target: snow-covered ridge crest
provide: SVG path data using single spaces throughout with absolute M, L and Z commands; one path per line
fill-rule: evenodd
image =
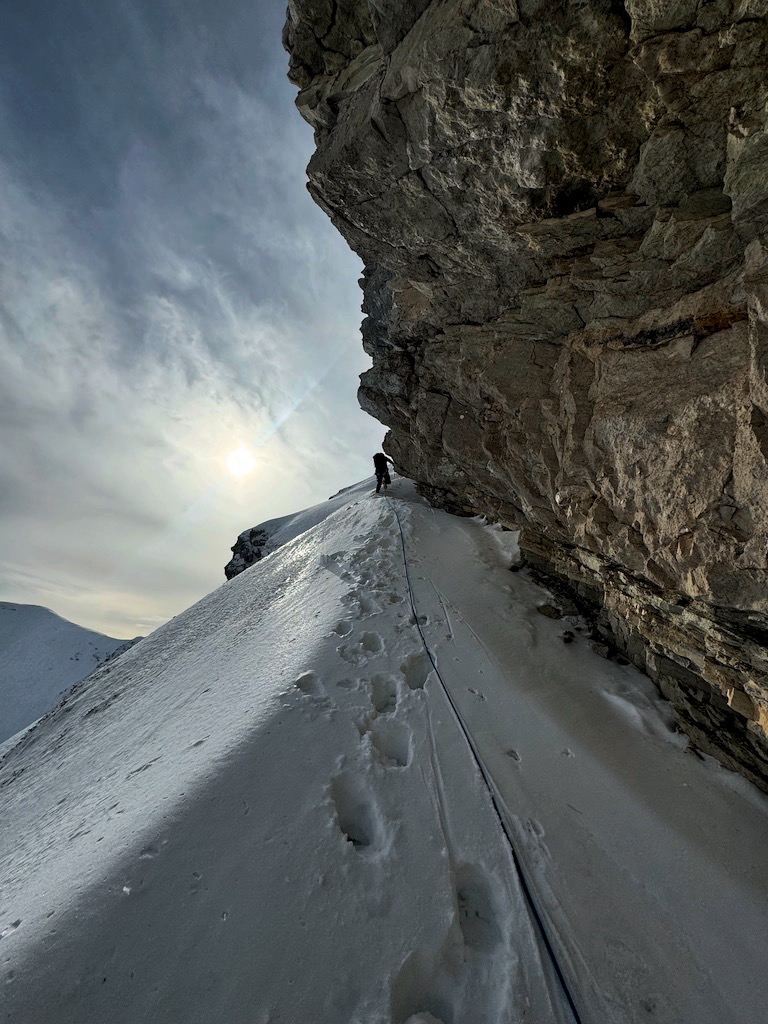
M 364 493 L 370 489 L 366 481 L 356 485 L 342 489 L 326 501 L 296 513 L 269 520 L 242 532 L 231 549 L 233 556 L 223 570 L 228 581 L 281 546 L 321 522 L 337 509 L 339 504 L 349 499 L 350 494 L 359 492 Z
M 736 1024 L 761 1020 L 768 993 L 763 962 L 768 923 L 768 801 L 746 781 L 691 753 L 652 684 L 631 667 L 596 656 L 579 617 L 556 609 L 553 596 L 508 563 L 516 556 L 513 535 L 430 508 L 400 479 L 385 498 L 364 483 L 322 506 L 329 514 L 162 627 L 76 688 L 0 762 L 0 936 L 4 1017 L 13 1022 L 200 1024 L 282 1020 L 294 1024 L 572 1024 L 574 1019 L 536 927 L 501 822 L 503 815 L 584 1021 L 618 1024 L 648 1019 Z M 481 760 L 497 794 L 498 817 L 478 765 Z M 459 721 L 475 740 L 475 762 Z

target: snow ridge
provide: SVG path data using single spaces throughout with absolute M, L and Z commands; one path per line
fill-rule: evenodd
M 690 753 L 671 722 L 669 706 L 634 668 L 597 657 L 577 617 L 552 618 L 554 598 L 522 572 L 509 573 L 514 541 L 476 520 L 458 519 L 429 507 L 400 479 L 386 498 L 364 483 L 284 524 L 294 537 L 80 684 L 0 761 L 0 949 L 5 1018 L 19 1022 L 201 1024 L 218 1021 L 302 1024 L 573 1024 L 574 1020 L 527 904 L 512 854 L 452 706 L 472 737 L 584 1020 L 612 1024 L 654 1019 L 685 1024 L 741 1024 L 762 1019 L 768 993 L 763 962 L 768 935 L 768 800 L 745 781 Z M 394 502 L 402 519 L 413 604 L 409 603 Z M 440 671 L 441 687 L 421 637 Z
M 399 555 L 401 539 L 394 507 L 386 503 L 373 536 L 363 539 L 354 553 L 335 552 L 327 556 L 325 565 L 338 567 L 341 579 L 353 584 L 342 599 L 348 613 L 333 629 L 344 640 L 337 652 L 355 671 L 333 681 L 333 698 L 318 677 L 301 676 L 295 684 L 312 701 L 332 714 L 334 707 L 351 718 L 360 734 L 360 749 L 330 781 L 330 794 L 339 830 L 356 855 L 376 864 L 395 858 L 393 824 L 386 810 L 391 806 L 389 775 L 410 767 L 415 746 L 422 753 L 420 771 L 429 770 L 427 786 L 445 850 L 448 891 L 453 893 L 454 912 L 446 916 L 442 931 L 409 953 L 392 981 L 389 1011 L 391 1021 L 507 1021 L 520 1013 L 522 988 L 545 1020 L 571 1021 L 522 896 L 517 872 L 502 834 L 493 827 L 493 810 L 480 778 L 470 771 L 470 790 L 442 764 L 439 751 L 448 733 L 459 746 L 452 715 L 422 641 L 416 616 L 411 614 Z M 393 659 L 386 638 L 375 628 L 390 617 L 387 606 L 396 606 L 405 655 Z M 476 803 L 482 825 L 474 836 L 471 821 L 455 821 L 455 806 L 462 789 L 468 802 Z M 538 979 L 523 980 L 520 961 L 537 964 Z M 485 835 L 486 848 L 478 849 L 478 835 Z
M 436 682 L 407 604 L 395 518 L 367 484 L 326 507 L 327 517 L 151 635 L 119 661 L 100 670 L 8 755 L 0 770 L 6 879 L 0 899 L 0 926 L 12 928 L 4 956 L 6 1010 L 12 1020 L 189 1022 L 285 1020 L 295 1024 L 424 1022 L 498 1024 L 522 1017 L 561 1024 L 571 1021 L 528 915 L 507 845 L 498 829 L 486 791 Z

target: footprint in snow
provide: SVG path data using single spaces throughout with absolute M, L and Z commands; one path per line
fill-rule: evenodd
M 384 653 L 385 649 L 384 641 L 379 634 L 372 632 L 365 632 L 357 643 L 344 645 L 339 648 L 339 653 L 342 658 L 352 664 L 358 666 L 362 665 L 371 657 Z
M 345 838 L 359 853 L 377 852 L 385 846 L 388 836 L 387 825 L 377 804 L 373 793 L 363 778 L 350 772 L 342 772 L 331 780 L 330 793 L 335 809 L 337 825 Z
M 462 1013 L 461 1020 L 484 1021 L 501 1020 L 498 996 L 492 981 L 499 949 L 504 943 L 503 919 L 492 879 L 480 865 L 465 863 L 459 865 L 453 877 L 455 900 L 454 922 L 448 930 L 441 948 L 414 949 L 404 959 L 393 982 L 390 995 L 390 1020 L 395 1024 L 457 1024 L 456 1005 L 471 1006 L 473 1012 L 466 1018 Z
M 392 719 L 379 719 L 372 727 L 370 731 L 373 744 L 383 763 L 389 766 L 406 767 L 410 763 L 411 755 L 411 740 L 412 736 L 410 728 L 403 723 Z
M 345 552 L 335 552 L 330 554 L 322 554 L 319 558 L 319 563 L 322 567 L 337 575 L 341 580 L 350 579 L 348 570 L 344 568 Z
M 320 562 L 324 565 L 337 564 L 345 559 L 347 553 L 343 551 L 337 551 L 332 553 L 322 554 L 320 557 Z
M 371 701 L 376 711 L 381 714 L 385 714 L 395 710 L 397 703 L 397 682 L 393 676 L 382 674 L 374 675 L 371 681 Z
M 342 659 L 352 666 L 359 667 L 365 663 L 366 659 L 362 653 L 358 645 L 341 645 L 338 649 L 338 653 Z
M 432 669 L 431 663 L 427 655 L 423 652 L 408 656 L 401 665 L 401 671 L 406 682 L 411 690 L 422 689 Z
M 497 918 L 490 881 L 484 871 L 476 865 L 464 864 L 458 868 L 455 881 L 460 926 L 465 945 L 481 952 L 490 952 L 501 943 L 502 937 Z
M 326 696 L 325 688 L 321 681 L 315 673 L 311 671 L 302 674 L 296 679 L 294 685 L 305 695 L 318 699 L 324 699 Z
M 382 612 L 382 605 L 373 597 L 365 595 L 361 595 L 359 600 L 362 611 L 367 616 L 373 615 Z
M 434 991 L 433 983 L 436 971 L 435 959 L 425 951 L 416 949 L 410 952 L 403 961 L 393 982 L 390 997 L 390 1019 L 393 1024 L 431 1024 L 435 1020 L 443 1024 L 444 1016 L 435 1017 L 432 1010 L 442 1011 L 443 1004 L 450 1013 L 444 994 Z
M 352 590 L 342 597 L 342 602 L 349 606 L 350 611 L 356 619 L 361 619 L 367 618 L 382 611 L 381 606 L 371 595 L 358 590 Z
M 379 634 L 371 632 L 365 632 L 361 639 L 361 645 L 363 649 L 370 654 L 378 654 L 384 652 L 385 647 L 383 639 Z
M 352 631 L 352 624 L 345 620 L 340 620 L 333 629 L 333 632 L 340 637 L 348 636 Z

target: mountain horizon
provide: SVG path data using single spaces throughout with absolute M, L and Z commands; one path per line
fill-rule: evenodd
M 136 643 L 139 637 L 128 640 L 115 638 L 79 625 L 40 605 L 0 601 L 0 744 L 26 728 L 52 708 L 65 692 L 110 658 Z

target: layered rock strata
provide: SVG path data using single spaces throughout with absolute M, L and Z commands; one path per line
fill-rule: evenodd
M 317 149 L 309 168 L 310 192 L 365 263 L 363 341 L 374 365 L 361 379 L 360 404 L 389 427 L 388 451 L 434 503 L 522 528 L 521 545 L 530 562 L 564 580 L 600 608 L 603 627 L 661 685 L 699 746 L 766 787 L 768 778 L 768 123 L 768 0 L 291 0 L 285 34 L 300 111 L 315 129 Z

